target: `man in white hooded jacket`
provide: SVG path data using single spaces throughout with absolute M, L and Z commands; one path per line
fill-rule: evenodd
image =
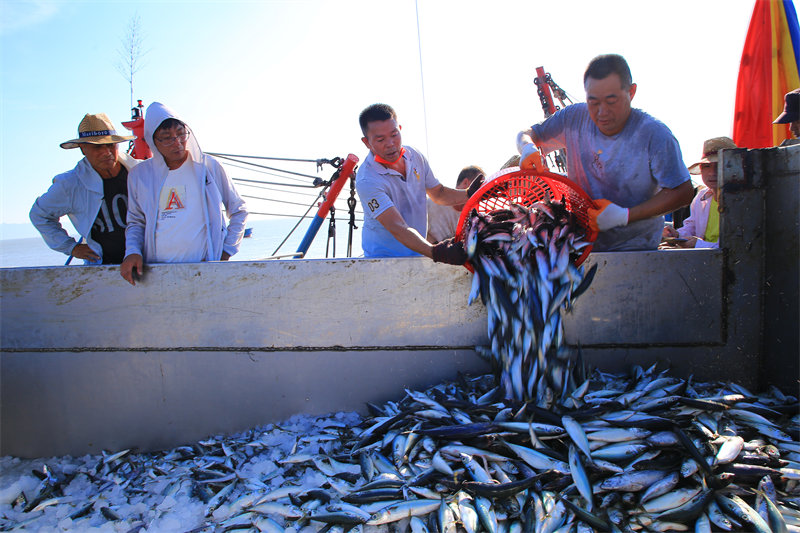
M 243 235 L 247 212 L 244 203 L 218 161 L 202 152 L 190 128 L 172 110 L 160 103 L 154 101 L 147 109 L 145 115 L 145 139 L 153 150 L 153 157 L 137 166 L 131 173 L 128 183 L 129 201 L 126 235 L 126 256 L 121 265 L 121 276 L 133 285 L 142 272 L 144 263 L 192 262 L 226 260 L 237 252 Z M 223 213 L 223 208 L 229 219 L 227 225 Z

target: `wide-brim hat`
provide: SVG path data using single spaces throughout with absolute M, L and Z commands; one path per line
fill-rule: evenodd
M 76 148 L 83 144 L 113 144 L 133 140 L 135 136 L 118 135 L 111 120 L 103 113 L 96 114 L 86 114 L 81 121 L 78 127 L 78 138 L 67 141 L 60 144 L 61 148 L 68 149 Z
M 773 124 L 783 124 L 793 122 L 800 120 L 800 89 L 797 89 L 786 94 L 785 95 L 785 103 L 783 112 L 773 121 Z
M 702 157 L 700 160 L 689 167 L 689 172 L 692 174 L 700 174 L 700 166 L 705 163 L 713 163 L 718 162 L 719 158 L 718 151 L 724 149 L 733 149 L 739 147 L 728 137 L 716 137 L 705 141 L 703 145 L 703 152 Z

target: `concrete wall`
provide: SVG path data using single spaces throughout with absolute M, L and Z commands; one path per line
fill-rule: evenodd
M 4 353 L 2 363 L 2 455 L 33 457 L 69 454 L 74 455 L 135 447 L 141 450 L 162 449 L 196 441 L 213 434 L 228 434 L 266 423 L 283 421 L 296 414 L 323 414 L 340 411 L 363 411 L 366 400 L 379 403 L 400 398 L 405 387 L 418 388 L 456 376 L 453 368 L 474 373 L 485 371 L 472 350 L 352 351 L 116 351 Z
M 114 351 L 180 349 L 316 349 L 334 347 L 452 346 L 455 338 L 461 347 L 474 345 L 485 332 L 485 317 L 479 307 L 465 307 L 470 278 L 466 269 L 446 268 L 421 259 L 405 258 L 388 261 L 357 259 L 212 263 L 151 266 L 134 288 L 121 278 L 116 267 L 89 267 L 2 269 L 2 349 L 109 349 Z
M 0 356 L 0 453 L 21 456 L 76 454 L 128 448 L 157 449 L 284 419 L 296 413 L 317 414 L 363 408 L 366 401 L 379 402 L 402 397 L 404 387 L 421 388 L 463 373 L 487 372 L 488 368 L 471 348 L 486 341 L 486 314 L 482 304 L 466 305 L 471 277 L 466 270 L 411 258 L 384 260 L 313 260 L 152 266 L 138 286 L 130 287 L 113 267 L 76 267 L 0 270 L 2 352 Z M 708 283 L 722 268 L 720 251 L 651 253 L 594 254 L 586 265 L 601 262 L 594 284 L 566 318 L 567 339 L 590 348 L 602 346 L 614 350 L 650 345 L 689 350 L 722 345 L 720 282 Z M 692 362 L 692 357 L 675 361 L 676 372 Z M 674 289 L 666 291 L 651 280 L 654 275 Z M 672 307 L 687 309 L 681 317 L 669 312 Z
M 417 258 L 383 261 L 348 259 L 152 266 L 135 288 L 127 284 L 113 267 L 76 267 L 0 270 L 1 349 L 0 358 L 0 453 L 21 456 L 82 453 L 135 446 L 142 449 L 165 448 L 217 433 L 240 430 L 300 413 L 314 414 L 363 409 L 365 401 L 383 401 L 401 396 L 404 387 L 419 388 L 456 376 L 454 369 L 474 374 L 488 369 L 471 348 L 486 336 L 486 318 L 482 306 L 465 307 L 469 276 L 465 269 L 443 267 Z
M 0 453 L 26 457 L 84 453 L 127 448 L 158 449 L 284 419 L 296 413 L 316 414 L 363 409 L 364 403 L 402 397 L 404 387 L 421 388 L 462 373 L 488 370 L 471 348 L 486 341 L 486 315 L 482 305 L 465 306 L 471 278 L 465 269 L 435 264 L 422 258 L 376 260 L 352 259 L 152 266 L 138 286 L 130 287 L 113 267 L 72 267 L 0 270 Z M 672 365 L 673 374 L 701 379 L 729 379 L 753 388 L 772 384 L 797 386 L 798 266 L 797 193 L 799 149 L 725 152 L 722 162 L 722 249 L 592 254 L 586 264 L 600 264 L 594 283 L 565 318 L 567 342 L 581 347 L 589 362 L 606 370 L 625 371 L 631 364 L 648 365 L 658 361 Z

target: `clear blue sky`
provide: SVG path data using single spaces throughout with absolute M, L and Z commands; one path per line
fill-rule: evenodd
M 47 189 L 54 175 L 74 167 L 81 152 L 59 148 L 59 143 L 76 136 L 78 123 L 85 113 L 106 112 L 122 130 L 121 121 L 130 119 L 130 86 L 116 68 L 123 37 L 133 16 L 139 16 L 147 52 L 134 79 L 135 97 L 145 102 L 160 101 L 174 108 L 191 125 L 205 151 L 302 158 L 345 156 L 352 151 L 363 160 L 365 153 L 356 117 L 364 106 L 382 100 L 398 110 L 405 143 L 424 150 L 439 180 L 451 185 L 462 166 L 476 163 L 492 173 L 514 152 L 515 133 L 544 118 L 532 81 L 540 65 L 577 101 L 583 100 L 582 75 L 588 60 L 601 53 L 619 53 L 627 57 L 639 89 L 633 103 L 668 124 L 680 142 L 688 165 L 698 158 L 704 138 L 731 134 L 736 79 L 753 0 L 675 0 L 668 2 L 633 0 L 490 1 L 452 0 L 313 0 L 230 2 L 0 1 L 0 223 L 25 223 L 33 200 Z M 421 48 L 421 71 L 417 27 L 417 8 Z

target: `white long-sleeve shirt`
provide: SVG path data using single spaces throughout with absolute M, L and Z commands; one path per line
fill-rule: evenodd
M 690 216 L 684 220 L 682 228 L 678 228 L 678 233 L 681 238 L 698 237 L 694 248 L 719 248 L 719 242 L 710 242 L 705 240 L 705 235 L 709 218 L 709 212 L 713 198 L 713 191 L 706 187 L 701 187 L 696 194 L 690 206 Z

